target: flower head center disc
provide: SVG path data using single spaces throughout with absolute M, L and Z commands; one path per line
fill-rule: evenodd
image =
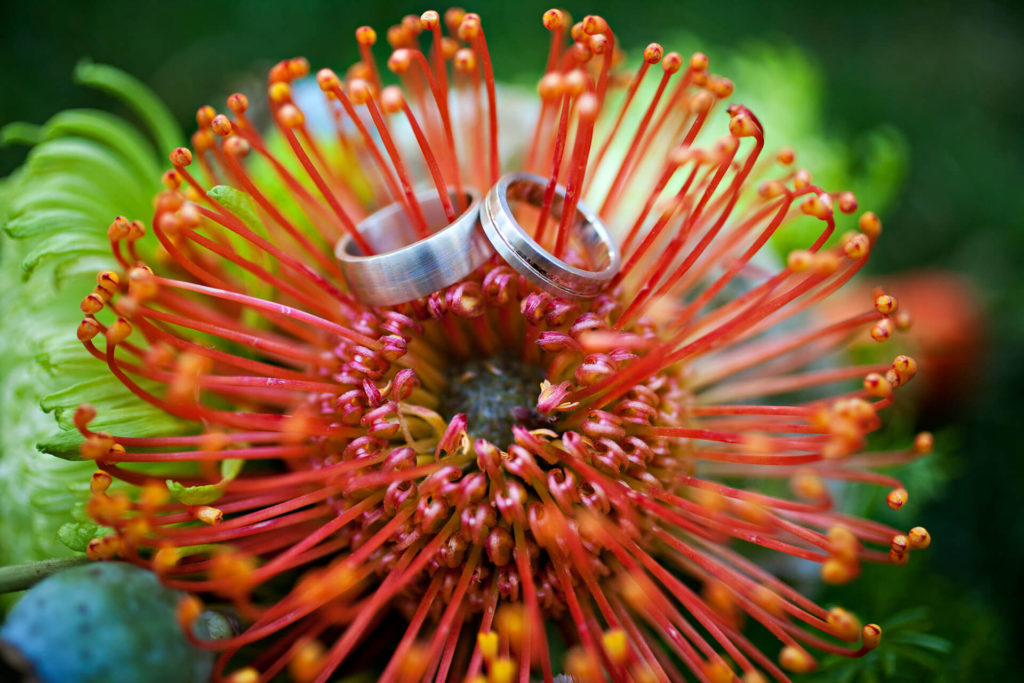
M 531 429 L 550 426 L 549 420 L 537 412 L 535 407 L 541 381 L 546 377 L 542 368 L 503 354 L 483 359 L 473 359 L 451 365 L 447 372 L 449 384 L 441 396 L 440 406 L 442 415 L 449 420 L 456 414 L 465 414 L 468 420 L 468 432 L 475 439 L 486 439 L 501 448 L 512 440 L 512 427 L 518 425 Z

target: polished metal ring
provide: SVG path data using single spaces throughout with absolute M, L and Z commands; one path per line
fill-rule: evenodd
M 598 270 L 586 270 L 575 267 L 554 256 L 528 235 L 513 215 L 510 202 L 524 202 L 538 207 L 542 205 L 547 179 L 537 175 L 525 173 L 512 173 L 502 177 L 486 196 L 481 211 L 481 224 L 492 245 L 508 264 L 541 289 L 556 296 L 573 299 L 592 298 L 599 294 L 620 269 L 620 257 L 617 245 L 598 216 L 579 201 L 576 208 L 576 220 L 569 226 L 584 254 Z M 549 211 L 552 217 L 560 220 L 565 199 L 565 188 L 558 185 Z
M 373 255 L 365 255 L 349 234 L 344 236 L 336 243 L 335 254 L 341 265 L 342 274 L 351 292 L 362 303 L 382 306 L 399 304 L 425 296 L 459 281 L 487 261 L 494 251 L 479 226 L 480 194 L 476 189 L 464 188 L 467 209 L 449 225 L 440 196 L 435 189 L 424 190 L 415 194 L 427 224 L 432 231 L 430 236 L 420 239 L 399 202 L 384 207 L 360 222 L 356 228 L 374 251 Z M 449 196 L 454 203 L 457 197 L 453 188 L 449 188 Z

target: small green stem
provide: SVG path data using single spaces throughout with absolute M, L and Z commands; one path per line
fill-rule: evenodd
M 9 566 L 0 567 L 0 594 L 17 591 L 25 590 L 52 574 L 62 570 L 83 564 L 89 561 L 85 554 L 71 557 L 51 559 Z

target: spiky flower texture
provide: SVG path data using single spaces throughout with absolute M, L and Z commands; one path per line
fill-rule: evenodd
M 931 436 L 922 433 L 905 452 L 865 453 L 866 439 L 916 364 L 904 355 L 885 365 L 850 365 L 842 349 L 859 334 L 883 343 L 910 321 L 881 290 L 859 315 L 826 324 L 814 311 L 860 270 L 881 230 L 875 214 L 858 212 L 854 195 L 820 189 L 788 149 L 769 155 L 758 117 L 731 99 L 732 83 L 709 73 L 705 55 L 684 58 L 651 43 L 635 73 L 625 71 L 608 23 L 594 15 L 574 24 L 558 9 L 542 16 L 552 39 L 533 127 L 520 127 L 522 152 L 512 164 L 499 159 L 497 94 L 481 17 L 454 10 L 407 18 L 388 32 L 389 66 L 403 85 L 383 87 L 368 26 L 355 31 L 362 58 L 343 79 L 327 68 L 315 74 L 334 134 L 313 130 L 292 86 L 310 74 L 305 59 L 282 61 L 270 71 L 267 104 L 276 134 L 265 138 L 240 93 L 227 98 L 227 114 L 202 106 L 192 147 L 173 150 L 151 223 L 117 217 L 107 233 L 121 271 L 104 271 L 83 303 L 79 339 L 134 394 L 194 427 L 181 435 L 125 437 L 90 430 L 91 406 L 76 411 L 84 456 L 97 462 L 88 512 L 112 532 L 89 545 L 94 560 L 119 556 L 152 568 L 170 586 L 234 604 L 245 626 L 237 637 L 204 645 L 221 651 L 217 680 L 266 681 L 286 671 L 294 680 L 323 682 L 340 672 L 374 671 L 383 680 L 527 680 L 565 672 L 579 680 L 644 680 L 759 681 L 814 669 L 813 651 L 858 656 L 878 645 L 881 629 L 840 608 L 823 609 L 760 566 L 766 551 L 818 564 L 823 581 L 840 584 L 856 577 L 862 562 L 901 562 L 930 539 L 920 526 L 906 532 L 838 512 L 832 498 L 843 482 L 864 482 L 889 488 L 888 505 L 899 509 L 908 497 L 900 482 L 871 469 L 906 462 L 930 450 Z M 454 219 L 464 186 L 484 191 L 511 169 L 549 177 L 544 207 L 518 207 L 517 216 L 549 250 L 585 268 L 589 257 L 549 206 L 556 182 L 567 187 L 566 217 L 582 197 L 620 237 L 624 266 L 608 291 L 590 302 L 568 301 L 536 290 L 497 257 L 461 281 L 422 299 L 388 308 L 366 308 L 348 294 L 331 248 L 377 207 L 397 201 L 421 235 L 430 232 L 412 188 L 430 182 Z M 817 221 L 819 236 L 775 270 L 759 254 L 775 233 L 799 221 Z M 764 653 L 744 636 L 758 624 L 780 641 L 780 652 Z M 184 623 L 200 610 L 190 600 L 179 611 Z M 858 226 L 837 239 L 837 219 Z M 728 130 L 710 131 L 724 108 Z

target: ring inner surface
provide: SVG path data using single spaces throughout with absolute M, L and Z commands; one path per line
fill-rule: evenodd
M 401 203 L 396 202 L 387 206 L 369 217 L 368 222 L 360 231 L 375 253 L 371 256 L 382 256 L 413 244 L 420 240 L 412 223 L 408 218 Z M 421 199 L 419 203 L 431 236 L 453 223 L 448 221 L 441 199 L 435 194 L 425 201 Z M 353 257 L 366 257 L 354 240 L 348 239 L 345 243 L 344 250 L 347 255 Z M 473 204 L 474 196 L 464 191 L 464 198 L 467 209 Z M 457 195 L 452 190 L 448 196 L 457 209 Z M 455 218 L 456 223 L 466 212 Z
M 573 266 L 598 273 L 608 267 L 610 260 L 608 245 L 582 212 L 577 207 L 574 219 L 570 226 L 570 244 L 577 247 Z M 530 180 L 516 180 L 509 184 L 506 196 L 514 216 L 516 204 L 524 204 L 536 209 L 542 207 L 546 186 Z M 551 218 L 559 222 L 562 218 L 565 200 L 564 189 L 558 188 L 553 196 L 549 213 Z M 516 215 L 519 226 L 536 224 L 532 216 L 522 220 Z M 553 238 L 554 231 L 548 230 L 548 236 Z M 547 250 L 549 245 L 540 245 Z M 585 257 L 585 262 L 581 260 L 579 256 Z

